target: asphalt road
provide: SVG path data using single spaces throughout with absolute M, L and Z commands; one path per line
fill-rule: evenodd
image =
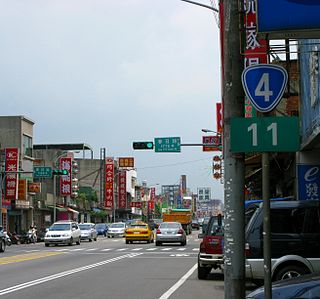
M 45 247 L 43 243 L 14 245 L 7 247 L 6 253 L 0 253 L 0 297 L 4 299 L 11 298 L 18 299 L 41 298 L 52 299 L 62 298 L 93 299 L 97 298 L 120 299 L 182 299 L 207 298 L 224 299 L 224 288 L 223 275 L 219 272 L 212 272 L 207 280 L 197 280 L 197 256 L 200 241 L 197 237 L 198 232 L 194 231 L 192 235 L 188 236 L 188 242 L 186 246 L 167 244 L 160 246 L 143 243 L 125 244 L 124 238 L 109 239 L 104 237 L 99 237 L 97 242 L 82 242 L 81 245 Z

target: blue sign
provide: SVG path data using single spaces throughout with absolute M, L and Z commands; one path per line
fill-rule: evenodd
M 288 77 L 286 70 L 282 67 L 277 65 L 269 64 L 259 64 L 257 65 L 250 66 L 245 69 L 242 74 L 242 81 L 243 87 L 247 96 L 250 100 L 253 105 L 258 111 L 263 112 L 268 112 L 274 109 L 277 105 L 281 99 L 287 83 Z
M 257 24 L 259 33 L 265 33 L 286 31 L 290 31 L 294 33 L 298 30 L 310 31 L 311 30 L 320 30 L 320 0 L 257 0 Z
M 299 165 L 297 166 L 298 176 L 298 196 L 299 200 L 320 200 L 320 165 Z

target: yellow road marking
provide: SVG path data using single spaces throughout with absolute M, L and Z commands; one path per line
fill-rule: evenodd
M 6 257 L 0 258 L 0 265 L 4 265 L 7 264 L 20 262 L 32 260 L 41 258 L 53 256 L 57 255 L 64 254 L 64 252 L 45 252 L 41 253 L 37 252 L 35 253 L 22 254 L 8 257 Z

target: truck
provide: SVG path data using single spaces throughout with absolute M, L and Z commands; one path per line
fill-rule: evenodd
M 179 208 L 181 209 L 172 209 L 165 213 L 163 213 L 163 222 L 180 222 L 187 235 L 192 233 L 192 211 L 189 209 L 183 209 Z

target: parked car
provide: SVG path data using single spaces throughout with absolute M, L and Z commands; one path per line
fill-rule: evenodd
M 294 299 L 301 298 L 316 299 L 320 298 L 320 273 L 314 274 L 305 275 L 290 279 L 286 279 L 281 281 L 274 282 L 272 285 L 272 299 Z M 260 287 L 247 295 L 245 299 L 265 299 L 264 292 L 264 287 Z
M 97 235 L 102 235 L 106 237 L 107 236 L 108 226 L 106 223 L 98 223 L 94 226 L 96 227 Z
M 219 269 L 223 270 L 224 262 L 224 219 L 222 215 L 216 216 L 211 216 L 207 225 L 205 233 L 199 235 L 199 238 L 202 238 L 202 242 L 200 244 L 200 249 L 198 255 L 198 279 L 205 279 L 212 269 Z
M 303 200 L 305 201 L 286 201 L 270 202 L 270 209 L 271 237 L 271 276 L 273 281 L 284 279 L 310 273 L 320 272 L 320 201 Z M 263 241 L 263 204 L 260 204 L 252 216 L 246 228 L 246 275 L 247 279 L 260 283 L 264 278 Z
M 124 237 L 125 235 L 126 223 L 122 222 L 115 222 L 117 223 L 113 223 L 109 226 L 107 234 L 108 238 L 113 238 L 117 236 L 120 237 Z
M 194 219 L 193 221 L 192 219 L 191 227 L 192 225 L 192 229 L 200 230 L 198 229 L 200 229 L 200 225 L 198 221 L 199 220 Z
M 63 244 L 73 245 L 74 241 L 78 245 L 80 245 L 81 241 L 81 232 L 77 222 L 71 221 L 60 221 L 53 223 L 49 228 L 45 235 L 44 240 L 46 248 L 47 247 L 51 244 L 56 244 L 54 245 Z
M 94 223 L 82 223 L 78 225 L 81 231 L 81 240 L 87 240 L 90 242 L 92 242 L 92 240 L 97 241 L 97 232 Z
M 126 244 L 133 243 L 133 241 L 145 241 L 148 243 L 153 243 L 154 241 L 154 235 L 153 231 L 147 223 L 140 221 L 136 222 L 133 222 L 129 225 L 125 231 L 125 238 Z
M 185 246 L 187 243 L 185 230 L 182 227 L 181 223 L 177 222 L 164 222 L 162 223 L 161 223 L 156 231 L 156 246 L 158 246 L 162 244 L 163 243 L 181 243 L 182 246 Z

